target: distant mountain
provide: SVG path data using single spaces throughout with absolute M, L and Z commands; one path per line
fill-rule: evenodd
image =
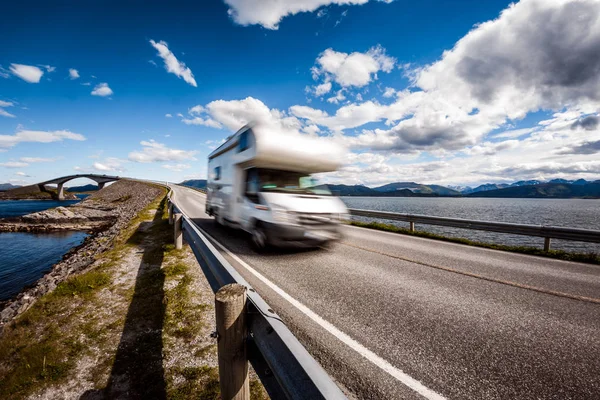
M 564 179 L 556 178 L 558 179 L 553 179 L 547 182 L 550 183 L 569 184 L 573 183 L 573 181 Z M 584 182 L 586 181 L 584 180 L 583 180 Z
M 200 179 L 196 180 L 186 180 L 180 183 L 179 185 L 191 187 L 200 189 L 204 189 L 206 188 L 207 180 L 205 179 Z
M 506 184 L 498 184 L 486 183 L 488 184 L 483 184 L 472 189 L 468 191 L 464 191 L 461 193 L 465 194 L 474 193 L 485 191 L 496 190 L 504 188 L 509 186 Z
M 483 191 L 469 194 L 468 197 L 484 197 L 507 198 L 596 198 L 600 198 L 600 182 L 596 183 L 579 184 L 547 183 L 543 183 L 535 185 L 517 186 L 513 186 L 506 188 L 495 190 Z
M 373 188 L 373 190 L 384 193 L 388 193 L 395 192 L 399 190 L 409 190 L 414 193 L 419 194 L 431 195 L 434 194 L 442 196 L 456 196 L 460 195 L 460 192 L 443 186 L 437 185 L 426 185 L 413 182 L 396 182 Z
M 68 192 L 74 193 L 83 192 L 96 191 L 98 190 L 98 186 L 93 184 L 89 184 L 87 185 L 71 187 L 66 188 Z
M 13 185 L 9 183 L 0 183 L 0 191 L 3 191 L 12 189 L 17 188 L 22 186 L 19 185 Z
M 577 185 L 584 185 L 593 182 L 589 182 L 584 179 L 579 179 L 573 182 L 572 183 L 572 184 Z M 597 184 L 600 181 L 596 181 Z
M 348 185 L 341 184 L 337 185 L 319 185 L 326 187 L 333 193 L 339 196 L 377 196 L 381 195 L 375 190 L 362 185 Z
M 523 181 L 518 181 L 508 185 L 509 187 L 522 186 L 538 185 L 539 184 L 543 182 L 536 180 L 525 180 Z M 555 182 L 558 183 L 568 183 L 566 182 Z

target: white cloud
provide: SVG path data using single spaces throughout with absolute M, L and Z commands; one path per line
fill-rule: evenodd
M 7 168 L 18 168 L 27 167 L 28 165 L 27 163 L 16 161 L 10 161 L 6 162 L 0 163 L 0 166 Z
M 185 119 L 187 118 L 182 119 L 182 123 L 183 122 L 187 125 L 201 125 L 214 128 L 221 129 L 222 125 L 219 123 L 210 118 L 202 119 L 204 118 L 198 117 L 192 117 L 194 118 Z
M 195 160 L 194 155 L 198 152 L 194 151 L 189 151 L 169 148 L 165 145 L 152 140 L 139 142 L 144 148 L 140 151 L 136 151 L 129 153 L 129 160 L 132 161 L 141 163 L 160 162 L 172 161 Z
M 168 118 L 172 118 L 172 115 L 168 113 L 164 115 L 166 116 L 164 117 Z
M 0 135 L 0 148 L 10 148 L 20 143 L 27 142 L 48 143 L 62 141 L 67 139 L 70 140 L 83 141 L 87 139 L 83 135 L 64 130 L 58 131 L 41 131 L 21 130 L 12 135 Z
M 78 72 L 78 70 L 72 68 L 70 69 L 69 70 L 69 76 L 71 80 L 78 79 L 80 76 Z
M 194 78 L 194 76 L 190 68 L 186 67 L 185 63 L 179 61 L 175 56 L 169 49 L 167 43 L 163 41 L 157 42 L 150 40 L 151 45 L 158 51 L 158 55 L 164 60 L 166 70 L 171 73 L 181 78 L 186 82 L 192 86 L 197 88 L 197 84 Z
M 339 102 L 346 100 L 346 96 L 343 94 L 343 90 L 339 90 L 336 94 L 336 95 L 327 99 L 327 102 L 337 104 L 339 104 Z
M 284 17 L 302 12 L 313 12 L 321 7 L 333 4 L 342 5 L 360 5 L 368 3 L 369 0 L 279 0 L 264 1 L 263 0 L 224 0 L 229 7 L 228 13 L 233 19 L 237 23 L 241 25 L 253 25 L 257 24 L 269 29 L 278 29 L 278 24 Z M 393 0 L 379 0 L 389 3 Z M 320 11 L 318 15 L 324 16 Z
M 331 90 L 332 86 L 331 82 L 325 82 L 325 83 L 318 85 L 315 88 L 315 95 L 317 96 L 321 96 L 327 93 Z
M 370 48 L 366 53 L 354 52 L 349 54 L 335 51 L 330 48 L 325 50 L 316 60 L 316 66 L 312 68 L 313 75 L 316 79 L 324 75 L 326 83 L 332 80 L 344 87 L 362 87 L 368 84 L 373 80 L 377 79 L 377 73 L 381 71 L 390 73 L 396 64 L 396 59 L 386 55 L 385 49 L 380 46 Z
M 383 97 L 389 98 L 393 97 L 396 93 L 396 91 L 395 89 L 390 87 L 386 87 L 384 93 L 383 92 Z
M 164 164 L 166 165 L 162 165 L 162 167 L 176 172 L 180 172 L 186 169 L 192 168 L 191 167 L 191 165 L 187 164 L 173 164 L 175 165 L 169 164 Z
M 39 83 L 40 80 L 44 73 L 41 69 L 35 66 L 24 65 L 20 64 L 10 64 L 10 70 L 12 74 L 22 79 L 27 82 L 32 83 Z
M 29 175 L 24 172 L 16 172 L 15 175 L 16 175 L 24 177 L 30 177 L 30 175 Z
M 49 162 L 53 162 L 59 159 L 57 158 L 51 158 L 31 157 L 22 157 L 21 156 L 20 161 L 27 163 L 34 163 Z
M 48 73 L 51 73 L 55 71 L 56 69 L 57 68 L 49 65 L 39 65 L 42 67 L 46 69 Z
M 92 164 L 92 168 L 97 171 L 104 172 L 112 171 L 113 172 L 124 172 L 125 169 L 123 165 L 126 161 L 118 158 L 110 157 L 105 159 L 101 162 L 95 162 Z
M 86 86 L 91 86 L 91 83 L 89 82 L 83 82 L 85 83 L 81 83 L 81 85 Z
M 5 107 L 10 107 L 14 105 L 12 102 L 9 102 L 0 100 L 0 116 L 9 117 L 9 118 L 13 118 L 16 116 L 8 112 L 3 109 Z
M 91 94 L 95 96 L 99 96 L 104 97 L 111 96 L 113 93 L 112 89 L 109 87 L 107 83 L 98 83 L 100 84 L 96 85 Z

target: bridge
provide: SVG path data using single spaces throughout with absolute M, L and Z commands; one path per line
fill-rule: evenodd
M 245 234 L 218 226 L 204 211 L 205 194 L 177 185 L 168 185 L 172 188 L 171 201 L 179 213 L 175 221 L 182 221 L 183 235 L 194 251 L 211 285 L 216 281 L 218 286 L 229 281 L 218 273 L 220 265 L 251 287 L 249 296 L 259 293 L 269 307 L 250 314 L 255 318 L 276 313 L 302 344 L 349 397 L 386 399 L 503 398 L 598 398 L 600 384 L 600 266 L 500 251 L 350 226 L 343 227 L 344 239 L 327 250 L 320 249 L 298 252 L 280 251 L 258 254 L 251 249 Z M 550 238 L 599 241 L 598 233 L 540 227 L 517 226 L 524 234 Z M 466 221 L 397 215 L 396 219 L 422 223 L 465 227 Z M 272 329 L 252 327 L 253 337 L 269 350 L 269 336 L 274 336 Z M 490 223 L 470 228 L 491 231 L 509 230 L 505 224 Z M 282 383 L 291 377 L 280 377 L 270 363 L 268 370 Z M 284 371 L 290 364 L 283 362 L 277 366 Z M 365 210 L 352 210 L 360 216 Z
M 106 183 L 116 181 L 122 178 L 118 176 L 113 176 L 93 174 L 76 174 L 57 178 L 43 182 L 37 184 L 40 190 L 46 192 L 46 185 L 55 184 L 57 185 L 57 192 L 58 200 L 64 200 L 64 184 L 74 179 L 83 178 L 87 178 L 94 181 L 98 184 L 98 190 L 102 189 Z

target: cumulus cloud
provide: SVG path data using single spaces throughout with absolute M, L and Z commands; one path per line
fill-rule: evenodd
M 314 78 L 325 77 L 326 82 L 332 80 L 344 87 L 362 87 L 370 83 L 372 80 L 377 79 L 377 73 L 381 71 L 390 73 L 396 64 L 396 59 L 387 55 L 385 49 L 380 46 L 370 48 L 366 53 L 354 52 L 349 54 L 335 51 L 331 48 L 327 49 L 317 58 L 315 67 L 312 68 Z
M 219 123 L 210 118 L 192 117 L 194 118 L 183 118 L 182 121 L 183 122 L 187 125 L 201 125 L 214 128 L 221 129 L 223 126 Z
M 598 126 L 600 118 L 596 115 L 591 115 L 580 119 L 575 122 L 571 125 L 571 129 L 575 129 L 580 128 L 586 130 L 596 130 Z
M 154 40 L 150 40 L 151 45 L 158 51 L 158 55 L 163 59 L 165 65 L 165 69 L 169 72 L 177 76 L 182 79 L 193 87 L 197 87 L 197 84 L 191 69 L 186 66 L 185 63 L 179 61 L 175 56 L 169 49 L 167 43 L 163 41 L 155 42 Z
M 91 93 L 92 95 L 97 96 L 104 97 L 111 96 L 113 93 L 112 89 L 109 87 L 107 83 L 98 83 L 100 84 L 96 85 Z
M 70 69 L 69 70 L 69 76 L 71 80 L 74 80 L 79 78 L 80 76 L 78 72 L 78 70 L 72 68 Z
M 172 115 L 168 113 L 164 115 L 166 116 L 164 117 L 168 118 L 172 118 Z
M 35 66 L 26 65 L 20 64 L 14 64 L 14 63 L 10 65 L 10 70 L 12 73 L 14 75 L 29 83 L 39 83 L 40 80 L 44 73 L 41 69 Z
M 270 1 L 258 0 L 224 0 L 229 7 L 228 13 L 233 19 L 237 23 L 244 26 L 251 25 L 260 25 L 268 29 L 278 29 L 278 25 L 283 18 L 287 16 L 303 12 L 311 12 L 315 11 L 321 7 L 334 4 L 341 5 L 360 5 L 368 3 L 370 0 L 296 0 L 292 1 L 286 0 L 274 0 Z M 394 0 L 378 0 L 388 3 Z M 317 15 L 321 17 L 326 14 L 321 12 Z
M 12 114 L 3 109 L 7 107 L 12 107 L 14 104 L 11 102 L 4 101 L 0 100 L 0 116 L 9 117 L 9 118 L 13 118 L 16 116 Z
M 586 142 L 574 146 L 570 148 L 559 151 L 558 154 L 584 154 L 586 155 L 591 154 L 595 154 L 600 152 L 600 140 L 596 141 Z
M 168 148 L 165 144 L 159 143 L 153 140 L 139 142 L 143 147 L 141 151 L 136 151 L 129 153 L 128 159 L 131 161 L 142 163 L 176 161 L 191 160 L 195 160 L 194 155 L 198 152 L 194 151 L 190 151 Z
M 21 130 L 12 135 L 0 135 L 0 148 L 10 148 L 20 143 L 29 142 L 46 143 L 57 142 L 67 140 L 83 141 L 87 139 L 83 135 L 64 130 L 56 131 L 41 131 Z
M 125 169 L 123 164 L 127 161 L 117 158 L 113 157 L 109 157 L 99 162 L 94 162 L 92 165 L 92 169 L 102 172 L 124 172 Z
M 20 171 L 21 172 L 17 172 L 14 174 L 20 176 L 25 177 L 32 177 L 24 172 Z

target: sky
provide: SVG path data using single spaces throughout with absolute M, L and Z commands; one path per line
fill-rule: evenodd
M 0 183 L 27 184 L 76 173 L 95 173 L 174 181 L 206 178 L 207 155 L 232 133 L 251 120 L 263 120 L 278 130 L 335 143 L 347 150 L 343 165 L 338 171 L 321 175 L 325 182 L 375 186 L 399 180 L 457 186 L 510 182 L 525 179 L 600 179 L 600 0 L 447 1 L 369 0 L 206 0 L 179 2 L 131 1 L 6 3 L 0 18 Z

